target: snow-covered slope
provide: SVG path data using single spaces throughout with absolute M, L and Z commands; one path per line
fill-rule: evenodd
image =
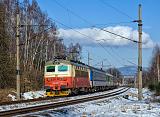
M 41 113 L 32 114 L 32 116 L 42 116 L 61 117 L 160 117 L 160 104 L 158 103 L 151 103 L 150 101 L 152 98 L 152 93 L 147 89 L 143 89 L 143 97 L 144 97 L 142 101 L 138 101 L 137 96 L 137 89 L 133 88 L 132 88 L 125 94 L 129 95 L 129 98 L 127 99 L 123 98 L 123 96 L 121 96 L 109 99 L 104 99 L 96 101 L 89 102 L 81 104 L 74 105 L 61 108 L 57 108 L 57 109 L 40 112 Z

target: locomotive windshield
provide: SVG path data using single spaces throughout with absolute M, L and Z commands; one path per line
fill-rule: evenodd
M 49 72 L 55 72 L 55 66 L 47 66 L 46 71 Z
M 68 71 L 68 66 L 64 65 L 60 65 L 59 67 L 58 65 L 58 70 L 59 72 L 63 72 Z

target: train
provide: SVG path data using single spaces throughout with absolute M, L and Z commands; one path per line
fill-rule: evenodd
M 116 83 L 114 81 L 115 77 L 114 79 L 113 75 L 106 73 L 104 70 L 100 69 L 90 66 L 78 61 L 70 60 L 58 59 L 54 59 L 56 60 L 46 62 L 45 67 L 44 78 L 45 84 L 46 96 L 50 97 L 57 96 L 63 96 L 76 95 L 80 93 L 81 92 L 89 93 L 90 92 L 102 91 L 116 87 Z

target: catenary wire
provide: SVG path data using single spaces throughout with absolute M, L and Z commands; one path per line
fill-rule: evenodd
M 75 16 L 79 18 L 88 24 L 89 24 L 94 27 L 96 27 L 94 25 L 87 20 L 77 14 L 69 9 L 65 7 L 56 0 L 55 1 L 55 3 L 59 6 L 66 10 L 68 12 L 69 12 Z M 131 39 L 118 34 L 116 34 L 110 31 L 102 29 L 101 27 L 100 30 L 103 30 L 105 32 L 110 33 L 114 35 L 118 36 L 124 39 L 126 39 L 133 42 L 138 43 L 138 41 L 134 40 Z M 82 35 L 85 36 L 87 36 L 88 38 L 88 36 L 78 31 L 73 29 L 74 28 L 68 27 L 69 28 L 75 31 L 76 32 L 77 32 Z M 101 47 L 105 49 L 106 52 L 107 50 L 107 53 L 111 55 L 108 51 L 107 49 L 106 51 L 106 49 L 102 44 L 98 42 L 98 43 Z M 89 38 L 90 38 L 90 37 L 89 36 Z

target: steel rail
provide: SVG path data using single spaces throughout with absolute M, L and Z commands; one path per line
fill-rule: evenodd
M 82 103 L 95 100 L 106 98 L 115 96 L 123 93 L 127 91 L 130 88 L 124 88 L 122 89 L 121 89 L 117 91 L 111 92 L 106 94 L 95 96 L 87 97 L 78 99 L 68 100 L 65 101 L 65 100 L 61 102 L 59 102 L 53 103 L 55 102 L 48 104 L 41 105 L 30 107 L 24 108 L 11 110 L 3 111 L 0 112 L 0 117 L 2 116 L 3 117 L 19 115 L 24 114 L 35 112 L 41 111 L 44 110 L 52 109 L 65 106 L 72 105 L 80 103 Z
M 62 98 L 66 98 L 64 97 L 42 97 L 34 99 L 21 100 L 6 102 L 0 102 L 0 106 L 11 105 L 16 104 L 29 103 L 33 102 L 46 101 L 54 99 Z M 104 91 L 108 91 L 110 90 L 106 90 Z M 113 88 L 114 89 L 109 89 L 111 90 L 115 89 Z M 98 92 L 93 92 L 96 93 Z
M 27 103 L 34 102 L 43 101 L 51 99 L 53 99 L 53 97 L 45 97 L 43 98 L 32 99 L 24 100 L 13 101 L 7 102 L 0 102 L 0 106 L 11 105 L 16 104 Z M 55 100 L 55 97 L 54 98 Z

